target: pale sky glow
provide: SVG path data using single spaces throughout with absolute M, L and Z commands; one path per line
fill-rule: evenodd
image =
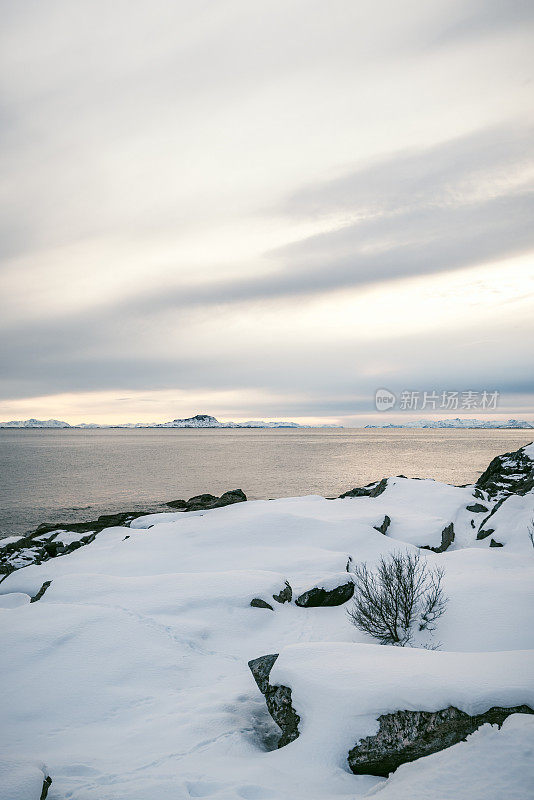
M 1 174 L 2 220 L 0 290 L 0 419 L 55 417 L 73 422 L 162 421 L 203 411 L 224 419 L 272 419 L 359 424 L 375 421 L 374 389 L 500 390 L 502 406 L 488 416 L 533 419 L 532 332 L 534 282 L 533 5 L 522 0 L 449 0 L 369 3 L 358 0 L 260 2 L 99 0 L 23 0 L 0 5 Z

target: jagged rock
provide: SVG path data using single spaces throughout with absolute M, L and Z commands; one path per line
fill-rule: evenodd
M 292 598 L 292 589 L 290 585 L 286 579 L 284 589 L 281 590 L 279 594 L 273 594 L 273 599 L 277 602 L 282 604 L 286 602 L 291 602 Z
M 504 545 L 502 543 L 498 542 L 492 538 L 490 541 L 490 547 L 503 547 Z
M 383 493 L 387 487 L 387 478 L 384 478 L 376 483 L 376 481 L 365 486 L 366 487 L 355 488 L 344 493 L 339 496 L 340 499 L 350 497 L 376 497 Z
M 402 764 L 439 751 L 449 747 L 463 740 L 482 725 L 488 723 L 501 725 L 511 713 L 526 713 L 533 714 L 534 710 L 526 706 L 508 708 L 494 707 L 482 714 L 471 716 L 452 706 L 436 712 L 416 711 L 399 711 L 378 716 L 379 728 L 378 734 L 361 739 L 354 748 L 349 751 L 348 762 L 351 771 L 356 774 L 367 774 L 385 777 Z
M 513 494 L 524 495 L 534 489 L 534 462 L 524 453 L 524 447 L 514 451 L 497 456 L 491 461 L 488 467 L 476 482 L 476 486 L 487 493 L 492 498 Z
M 39 601 L 45 593 L 51 584 L 51 581 L 45 581 L 42 585 L 37 594 L 31 597 L 30 599 L 30 603 L 33 603 Z
M 480 530 L 478 531 L 476 539 L 478 540 L 482 540 L 494 533 L 494 529 L 489 528 L 491 529 L 485 530 Z
M 383 522 L 378 526 L 373 526 L 375 530 L 376 530 L 384 535 L 386 535 L 389 527 L 391 523 L 391 518 L 387 515 L 385 515 Z
M 253 598 L 250 602 L 250 606 L 253 607 L 260 608 L 264 608 L 272 610 L 274 610 L 272 606 L 268 603 L 260 598 Z
M 248 665 L 257 684 L 262 694 L 265 694 L 269 686 L 269 679 L 270 673 L 274 664 L 277 659 L 279 654 L 266 654 L 268 655 L 261 656 L 248 662 Z
M 445 552 L 455 539 L 454 526 L 452 522 L 443 529 L 441 536 L 441 544 L 437 547 L 433 547 L 425 545 L 420 548 L 430 550 L 436 553 L 440 553 Z
M 298 727 L 300 719 L 292 705 L 291 688 L 284 686 L 274 686 L 269 683 L 270 672 L 279 654 L 269 654 L 249 661 L 248 665 L 261 693 L 265 696 L 267 707 L 271 716 L 280 728 L 282 732 L 278 745 L 279 748 L 295 740 L 299 735 Z
M 247 500 L 246 496 L 241 489 L 234 489 L 224 493 L 219 497 L 209 494 L 203 494 L 192 497 L 187 501 L 179 500 L 170 501 L 165 505 L 185 511 L 209 510 L 209 509 L 221 507 L 240 502 L 243 502 Z
M 352 580 L 349 581 L 333 589 L 329 590 L 315 587 L 303 593 L 296 599 L 295 604 L 300 607 L 306 607 L 339 606 L 351 599 L 354 593 L 354 584 Z
M 479 503 L 475 503 L 471 505 L 469 505 L 465 508 L 472 513 L 477 513 L 488 512 L 488 508 L 485 506 Z

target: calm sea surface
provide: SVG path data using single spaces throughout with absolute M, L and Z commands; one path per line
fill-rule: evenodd
M 385 476 L 403 474 L 409 477 L 429 477 L 456 484 L 473 482 L 496 454 L 516 449 L 534 439 L 533 431 L 495 430 L 376 430 L 354 429 L 257 430 L 109 429 L 101 430 L 0 430 L 0 536 L 25 533 L 43 522 L 92 520 L 102 513 L 129 510 L 163 510 L 161 503 L 205 492 L 219 494 L 230 488 L 242 488 L 251 500 L 308 494 L 335 495 Z

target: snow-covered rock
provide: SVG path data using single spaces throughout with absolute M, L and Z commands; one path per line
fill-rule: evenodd
M 433 798 L 444 800 L 527 800 L 531 795 L 534 784 L 534 717 L 516 714 L 506 719 L 501 729 L 487 724 L 468 737 L 466 741 L 435 754 L 402 766 L 384 783 L 377 786 L 366 795 L 374 800 L 426 800 Z

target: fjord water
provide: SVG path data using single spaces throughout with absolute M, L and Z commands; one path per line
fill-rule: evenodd
M 163 502 L 206 492 L 219 494 L 230 488 L 242 488 L 251 500 L 310 494 L 332 496 L 389 475 L 432 478 L 454 484 L 473 483 L 495 455 L 517 449 L 534 439 L 532 430 L 277 429 L 215 429 L 57 430 L 31 429 L 27 430 L 0 430 L 0 536 L 19 535 L 35 528 L 42 522 L 89 521 L 101 514 L 127 510 L 164 510 Z

